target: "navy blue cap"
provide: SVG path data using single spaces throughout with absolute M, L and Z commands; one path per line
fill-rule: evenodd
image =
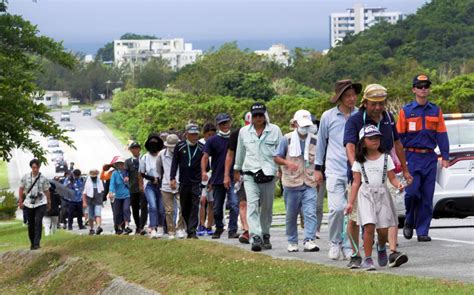
M 432 83 L 427 75 L 422 74 L 418 74 L 420 75 L 415 76 L 413 80 L 413 86 L 415 86 L 419 84 L 425 83 L 429 85 L 432 84 Z
M 199 134 L 200 132 L 198 125 L 194 124 L 188 124 L 185 129 L 186 133 L 193 134 Z
M 262 103 L 257 102 L 251 106 L 251 111 L 250 111 L 252 115 L 259 114 L 265 114 L 266 112 L 266 106 Z
M 215 121 L 216 119 L 216 124 L 220 124 L 224 122 L 230 121 L 231 120 L 231 116 L 229 114 L 225 113 L 220 113 L 216 116 Z

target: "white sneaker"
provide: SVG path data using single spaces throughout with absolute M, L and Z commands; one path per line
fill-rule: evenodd
M 304 252 L 316 252 L 320 250 L 319 246 L 316 244 L 314 240 L 309 240 L 305 242 L 304 243 Z
M 287 248 L 288 252 L 297 252 L 299 251 L 298 246 L 297 244 L 293 244 L 289 243 Z
M 157 238 L 162 238 L 164 234 L 164 230 L 163 227 L 158 227 L 156 233 Z
M 169 234 L 168 239 L 170 240 L 174 240 L 176 238 L 174 234 Z
M 333 260 L 338 260 L 340 255 L 341 248 L 339 244 L 331 243 L 330 245 L 329 254 L 328 252 L 328 257 Z
M 186 231 L 183 229 L 179 229 L 177 230 L 177 234 L 176 234 L 178 239 L 184 239 L 186 236 Z
M 150 233 L 150 238 L 153 239 L 157 239 L 158 237 L 157 238 L 157 233 L 155 229 L 153 229 Z
M 352 249 L 353 248 L 343 248 L 342 251 L 343 256 L 343 260 L 350 260 L 351 257 L 353 252 Z

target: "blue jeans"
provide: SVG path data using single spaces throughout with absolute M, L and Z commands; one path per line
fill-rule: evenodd
M 165 219 L 165 212 L 161 194 L 160 189 L 157 185 L 153 185 L 150 181 L 146 186 L 145 191 L 145 195 L 148 203 L 149 223 L 149 228 L 154 228 L 158 226 L 163 227 Z
M 237 232 L 238 228 L 237 221 L 238 223 L 239 205 L 238 198 L 236 194 L 233 189 L 233 183 L 231 183 L 231 189 L 227 191 L 223 185 L 213 185 L 214 208 L 214 216 L 216 228 L 224 228 L 224 213 L 225 199 L 227 194 L 227 196 L 230 208 L 229 213 L 229 221 L 228 232 Z
M 298 244 L 298 239 L 297 218 L 301 209 L 304 219 L 304 241 L 315 239 L 315 236 L 317 224 L 316 211 L 317 193 L 315 188 L 307 187 L 305 189 L 293 190 L 284 188 L 286 204 L 286 233 L 289 244 L 290 243 Z

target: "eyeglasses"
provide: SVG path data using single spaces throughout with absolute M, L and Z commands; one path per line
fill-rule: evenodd
M 430 85 L 428 84 L 425 84 L 421 85 L 416 85 L 415 87 L 418 89 L 429 89 L 430 87 Z

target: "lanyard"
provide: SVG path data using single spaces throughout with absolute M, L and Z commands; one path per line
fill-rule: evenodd
M 196 147 L 194 152 L 192 156 L 191 155 L 189 144 L 187 144 L 188 156 L 189 161 L 188 162 L 188 167 L 191 167 L 191 162 L 194 157 L 195 156 L 198 149 L 198 147 L 196 143 Z
M 364 111 L 363 116 L 364 127 L 366 124 L 366 111 Z M 383 118 L 378 122 L 377 127 L 377 129 L 380 130 L 380 122 L 381 122 Z

